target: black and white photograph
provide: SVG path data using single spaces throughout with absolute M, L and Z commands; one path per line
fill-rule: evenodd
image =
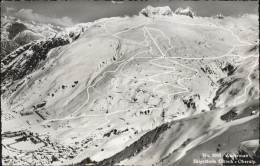
M 1 4 L 1 162 L 3 166 L 83 166 L 87 165 L 100 166 L 252 166 L 260 165 L 259 130 L 259 1 L 225 1 L 153 0 L 56 0 L 9 1 L 3 0 Z

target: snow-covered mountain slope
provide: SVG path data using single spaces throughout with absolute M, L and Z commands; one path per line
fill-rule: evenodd
M 32 41 L 35 41 L 41 39 L 55 36 L 55 35 L 63 29 L 62 27 L 51 25 L 52 24 L 37 23 L 33 21 L 25 21 L 9 16 L 1 16 L 1 43 L 4 42 L 2 45 L 7 46 L 4 43 L 9 43 L 9 45 L 18 45 L 22 46 Z M 2 58 L 3 57 L 7 55 L 11 52 L 15 50 L 17 47 L 3 47 L 6 51 L 1 53 Z
M 48 53 L 51 49 L 59 47 L 67 44 L 77 39 L 81 34 L 87 30 L 91 23 L 87 23 L 85 24 L 79 24 L 73 27 L 65 29 L 65 30 L 58 33 L 53 37 L 46 38 L 40 39 L 35 39 L 40 35 L 32 34 L 30 32 L 24 31 L 20 33 L 15 36 L 14 41 L 19 42 L 19 41 L 24 42 L 29 38 L 31 39 L 33 35 L 34 37 L 33 41 L 20 47 L 6 56 L 1 60 L 1 66 L 2 70 L 1 73 L 2 81 L 1 83 L 3 92 L 8 88 L 10 88 L 11 92 L 16 90 L 17 87 L 12 85 L 14 82 L 22 79 L 33 71 L 39 68 L 39 63 L 43 61 L 48 57 Z M 31 35 L 28 38 L 28 32 Z
M 246 142 L 258 139 L 259 92 L 258 33 L 257 16 L 247 15 L 241 17 L 207 18 L 174 14 L 168 7 L 155 8 L 147 7 L 141 11 L 139 15 L 128 17 L 104 18 L 91 23 L 82 23 L 66 29 L 53 36 L 28 43 L 9 54 L 1 60 L 2 109 L 3 121 L 2 126 L 3 160 L 5 164 L 14 165 L 29 164 L 58 165 L 95 163 L 99 165 L 113 165 L 117 164 L 132 165 L 192 165 L 193 158 L 200 159 L 201 151 L 206 151 L 210 153 L 221 152 L 219 159 L 223 159 L 225 153 L 247 153 L 254 157 L 256 144 Z
M 250 116 L 248 110 L 245 108 L 249 105 L 241 105 L 239 110 L 241 114 L 237 115 L 236 119 L 244 118 L 241 122 L 237 121 L 230 123 L 225 123 L 225 122 L 220 115 L 225 114 L 230 111 L 231 108 L 215 111 L 211 111 L 191 116 L 180 120 L 176 120 L 170 123 L 166 123 L 146 133 L 138 140 L 121 152 L 116 154 L 111 157 L 100 162 L 100 165 L 111 165 L 118 163 L 121 165 L 150 165 L 154 164 L 159 165 L 191 165 L 193 159 L 200 159 L 200 155 L 205 152 L 210 153 L 218 152 L 223 154 L 230 151 L 233 147 L 239 150 L 237 146 L 241 140 L 248 140 L 258 138 L 258 133 L 246 130 L 249 128 L 254 131 L 258 131 L 257 116 L 246 118 L 244 117 Z M 255 106 L 253 110 L 258 111 L 257 100 L 249 104 Z M 242 137 L 240 136 L 242 127 L 246 129 Z M 254 144 L 252 148 L 258 148 L 259 144 Z M 191 153 L 188 151 L 193 149 L 197 152 Z M 254 150 L 253 156 L 256 155 Z
M 39 34 L 37 34 L 29 30 L 25 30 L 21 32 L 16 35 L 13 39 L 15 42 L 21 45 L 24 45 L 32 41 L 36 41 L 37 40 L 42 39 L 45 37 Z
M 250 115 L 243 116 L 239 116 L 248 112 L 243 104 L 241 112 L 237 117 L 241 118 L 240 122 L 234 121 L 227 123 L 221 119 L 221 115 L 229 111 L 232 108 L 227 108 L 220 110 L 197 114 L 180 120 L 176 120 L 170 123 L 166 123 L 148 132 L 137 141 L 122 152 L 116 154 L 110 158 L 103 160 L 100 165 L 110 165 L 120 162 L 119 165 L 150 165 L 154 164 L 159 165 L 190 165 L 193 161 L 193 159 L 200 159 L 203 153 L 214 153 L 216 152 L 224 154 L 231 151 L 231 149 L 235 148 L 239 150 L 238 144 L 244 140 L 258 139 L 258 133 L 253 131 L 259 130 L 257 123 L 258 123 L 257 116 L 243 118 Z M 256 106 L 258 104 L 255 100 L 252 104 Z M 249 128 L 253 130 L 242 130 Z M 208 159 L 210 160 L 215 158 L 213 157 Z M 258 145 L 255 144 L 256 150 Z M 257 113 L 258 109 L 256 109 Z M 241 136 L 241 132 L 243 132 Z
M 55 35 L 58 32 L 62 31 L 64 28 L 65 27 L 56 26 L 51 24 L 41 23 L 33 21 L 25 21 L 14 17 L 8 16 L 3 15 L 2 17 L 1 15 L 1 35 L 2 39 L 7 39 L 5 38 L 11 39 L 15 37 L 16 35 L 24 30 L 29 30 L 33 32 L 41 35 L 46 37 L 50 37 Z

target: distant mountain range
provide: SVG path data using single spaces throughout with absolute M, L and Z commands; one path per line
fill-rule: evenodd
M 63 28 L 58 26 L 55 26 L 51 24 L 37 23 L 33 21 L 23 21 L 19 19 L 9 16 L 1 16 L 1 48 L 2 46 L 1 53 L 1 58 L 10 53 L 20 46 L 22 46 L 32 41 L 33 41 L 46 38 L 53 36 L 59 32 L 63 30 Z

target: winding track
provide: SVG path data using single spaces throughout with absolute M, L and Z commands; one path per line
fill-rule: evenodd
M 177 86 L 165 83 L 151 79 L 156 76 L 174 72 L 175 68 L 167 66 L 162 66 L 152 62 L 161 59 L 165 59 L 174 63 L 176 63 L 190 70 L 192 70 L 198 73 L 197 70 L 181 64 L 173 59 L 185 59 L 189 60 L 208 59 L 217 59 L 230 56 L 235 56 L 240 58 L 245 59 L 252 57 L 254 57 L 257 59 L 251 69 L 247 78 L 249 82 L 245 88 L 244 93 L 239 96 L 235 98 L 233 105 L 239 104 L 238 101 L 246 95 L 247 89 L 251 86 L 252 82 L 250 76 L 257 65 L 258 60 L 259 56 L 250 55 L 252 56 L 245 57 L 238 55 L 229 55 L 236 47 L 240 46 L 244 46 L 255 45 L 248 42 L 241 41 L 239 37 L 233 33 L 233 31 L 227 28 L 219 27 L 211 25 L 195 24 L 182 23 L 171 20 L 161 19 L 155 19 L 153 20 L 149 20 L 139 25 L 131 27 L 127 30 L 119 32 L 112 34 L 107 30 L 106 25 L 107 23 L 115 21 L 115 20 L 105 22 L 104 27 L 105 31 L 116 38 L 130 42 L 140 46 L 148 47 L 149 45 L 146 34 L 147 33 L 162 55 L 158 57 L 135 57 L 138 55 L 143 53 L 148 52 L 154 55 L 157 55 L 152 53 L 152 47 L 150 50 L 137 53 L 132 57 L 127 60 L 115 62 L 116 63 L 122 63 L 113 71 L 108 71 L 104 72 L 102 76 L 94 84 L 87 87 L 87 100 L 77 109 L 70 115 L 64 118 L 58 119 L 53 119 L 44 121 L 39 125 L 43 125 L 50 122 L 67 120 L 80 118 L 83 117 L 94 117 L 105 116 L 106 123 L 100 125 L 96 128 L 90 131 L 76 134 L 70 134 L 73 135 L 80 135 L 90 133 L 101 127 L 105 126 L 112 121 L 107 117 L 116 113 L 125 112 L 129 110 L 119 110 L 111 113 L 105 114 L 93 115 L 89 115 L 73 116 L 78 112 L 88 103 L 89 99 L 89 89 L 94 87 L 98 82 L 102 80 L 107 73 L 112 73 L 116 72 L 120 69 L 121 74 L 128 78 L 137 80 L 142 81 L 158 83 L 159 85 L 152 90 L 157 93 L 161 93 L 167 96 L 168 100 L 168 104 L 161 108 L 148 108 L 152 111 L 154 110 L 168 108 L 166 107 L 170 106 L 171 98 L 170 96 L 182 93 L 188 92 L 190 90 L 182 84 L 181 85 L 181 81 L 185 79 L 190 79 L 196 75 L 194 75 L 191 77 L 178 79 L 177 82 L 180 86 Z M 153 28 L 148 28 L 147 25 L 155 20 L 168 21 L 183 24 L 195 26 L 204 26 L 217 28 L 229 31 L 231 32 L 232 36 L 236 37 L 239 42 L 245 44 L 241 45 L 235 45 L 224 55 L 217 57 L 207 58 L 209 57 L 199 58 L 195 58 L 173 57 L 166 57 L 167 52 L 173 48 L 170 42 L 171 42 L 170 38 L 166 37 L 164 33 L 161 30 Z M 136 79 L 127 75 L 123 73 L 122 69 L 123 69 L 125 65 L 135 58 L 149 58 L 153 59 L 148 61 L 150 64 L 165 68 L 170 68 L 173 70 L 151 76 L 148 80 L 146 79 Z M 144 25 L 143 29 L 145 38 L 144 42 L 147 43 L 146 45 L 133 41 L 127 39 L 123 39 L 117 36 L 118 34 L 126 32 L 132 29 L 137 28 Z M 149 29 L 157 31 L 162 33 L 163 37 L 167 39 L 169 42 L 170 47 L 164 53 L 160 48 L 154 39 L 152 35 L 149 30 Z M 169 94 L 158 91 L 156 90 L 163 85 L 167 85 L 183 89 L 183 91 L 175 93 Z M 50 135 L 49 133 L 43 133 L 39 135 Z M 58 137 L 57 140 L 63 139 L 62 137 Z M 146 109 L 135 109 L 138 110 L 148 110 Z M 33 151 L 24 151 L 26 152 L 35 152 Z M 58 153 L 56 152 L 50 152 L 53 153 Z M 66 49 L 62 50 L 65 51 Z M 25 150 L 18 150 L 21 151 Z M 123 18 L 126 19 L 128 18 Z M 44 153 L 46 152 L 41 152 Z
M 250 76 L 253 70 L 257 64 L 258 58 L 257 56 L 251 56 L 245 57 L 238 55 L 229 55 L 235 48 L 235 47 L 242 46 L 255 45 L 244 41 L 241 41 L 239 37 L 233 33 L 233 31 L 227 28 L 219 27 L 211 25 L 196 24 L 182 23 L 171 20 L 159 19 L 149 20 L 139 25 L 135 26 L 123 31 L 118 32 L 114 34 L 110 33 L 107 29 L 106 25 L 114 21 L 117 21 L 118 19 L 114 20 L 105 22 L 104 26 L 103 26 L 106 32 L 111 35 L 118 39 L 127 41 L 140 46 L 149 47 L 149 44 L 147 40 L 148 37 L 149 36 L 162 55 L 158 57 L 135 57 L 138 55 L 143 53 L 148 52 L 154 55 L 157 55 L 152 53 L 152 47 L 150 50 L 137 53 L 132 57 L 122 63 L 118 66 L 116 70 L 112 71 L 108 71 L 103 74 L 94 84 L 87 87 L 87 100 L 77 109 L 70 115 L 65 118 L 48 120 L 41 123 L 42 124 L 49 123 L 47 122 L 61 121 L 79 118 L 84 117 L 94 117 L 105 116 L 106 123 L 102 124 L 96 128 L 92 130 L 87 132 L 79 133 L 80 135 L 83 134 L 90 133 L 97 129 L 110 123 L 111 121 L 108 116 L 118 113 L 127 111 L 129 110 L 119 110 L 111 113 L 105 114 L 93 115 L 89 115 L 73 116 L 77 113 L 88 103 L 89 99 L 89 88 L 93 88 L 107 73 L 112 73 L 116 72 L 120 69 L 121 74 L 126 77 L 132 79 L 142 81 L 158 83 L 159 85 L 152 90 L 157 93 L 161 93 L 168 96 L 169 101 L 165 106 L 161 108 L 148 108 L 152 111 L 156 109 L 162 109 L 167 108 L 170 104 L 171 98 L 170 96 L 182 93 L 188 92 L 190 90 L 182 84 L 181 85 L 181 81 L 185 79 L 190 79 L 196 75 L 194 75 L 188 78 L 186 77 L 178 79 L 177 82 L 180 86 L 176 86 L 168 83 L 164 83 L 152 79 L 153 77 L 165 74 L 174 72 L 175 68 L 167 66 L 162 66 L 152 62 L 161 59 L 165 59 L 174 63 L 176 63 L 190 70 L 195 71 L 198 75 L 198 70 L 188 67 L 173 60 L 176 59 L 186 59 L 190 60 L 207 59 L 217 59 L 230 56 L 235 56 L 244 59 L 252 57 L 257 57 L 255 63 L 250 72 L 248 76 L 249 83 L 246 87 L 243 94 L 237 97 L 234 101 L 234 105 L 236 105 L 238 99 L 243 97 L 246 93 L 247 89 L 251 84 Z M 239 45 L 235 45 L 225 54 L 221 56 L 209 58 L 208 57 L 200 58 L 195 58 L 173 57 L 166 57 L 167 52 L 173 48 L 170 38 L 166 37 L 164 33 L 161 30 L 147 27 L 151 22 L 156 21 L 154 20 L 168 21 L 180 24 L 183 24 L 193 26 L 203 26 L 217 28 L 229 31 L 239 42 L 244 44 Z M 149 63 L 163 68 L 172 68 L 172 71 L 165 72 L 151 76 L 148 80 L 146 79 L 136 79 L 127 75 L 123 73 L 122 69 L 123 69 L 125 65 L 135 58 L 150 58 L 153 60 L 149 60 Z M 143 42 L 146 43 L 145 45 L 137 42 L 126 39 L 121 38 L 116 35 L 130 31 L 135 28 L 142 27 L 140 26 L 144 26 L 143 28 L 145 39 Z M 165 39 L 167 39 L 170 46 L 165 52 L 162 51 L 154 39 L 152 35 L 149 30 L 149 29 L 157 31 L 161 33 Z M 156 90 L 163 85 L 167 85 L 183 89 L 183 91 L 175 93 L 169 94 L 158 91 Z M 147 110 L 145 109 L 136 109 L 139 110 Z M 76 133 L 71 135 L 77 135 Z M 146 33 L 149 34 L 147 37 Z M 128 18 L 123 18 L 123 20 Z M 123 62 L 121 61 L 116 63 Z M 62 138 L 57 138 L 60 139 Z

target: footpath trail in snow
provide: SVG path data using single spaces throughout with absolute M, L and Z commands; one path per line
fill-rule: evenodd
M 159 109 L 163 109 L 169 106 L 171 101 L 171 96 L 189 91 L 190 90 L 179 82 L 185 79 L 190 79 L 195 76 L 198 72 L 197 70 L 181 64 L 173 59 L 186 59 L 190 60 L 207 59 L 212 59 L 212 60 L 230 56 L 236 56 L 244 59 L 252 57 L 256 57 L 257 58 L 254 65 L 251 70 L 248 76 L 249 83 L 246 87 L 243 94 L 237 97 L 234 101 L 234 105 L 237 105 L 237 100 L 241 98 L 246 95 L 247 89 L 251 84 L 250 76 L 254 68 L 257 66 L 258 56 L 253 55 L 251 56 L 245 57 L 238 55 L 230 55 L 234 48 L 240 46 L 255 45 L 250 43 L 240 40 L 238 36 L 233 33 L 233 31 L 227 28 L 219 27 L 211 25 L 196 24 L 182 23 L 171 20 L 163 19 L 159 19 L 149 20 L 139 25 L 131 27 L 127 30 L 119 32 L 113 34 L 108 31 L 106 24 L 120 19 L 115 19 L 117 20 L 107 21 L 103 26 L 106 32 L 111 35 L 118 39 L 133 43 L 140 46 L 149 47 L 149 44 L 147 40 L 149 36 L 159 51 L 161 55 L 158 57 L 136 57 L 137 55 L 148 52 L 149 54 L 157 55 L 152 53 L 152 48 L 148 51 L 139 52 L 129 59 L 122 62 L 116 62 L 121 64 L 113 71 L 106 71 L 94 84 L 87 87 L 87 100 L 77 109 L 70 115 L 64 118 L 47 120 L 40 124 L 45 124 L 51 122 L 57 121 L 61 121 L 73 119 L 84 117 L 93 117 L 106 116 L 103 118 L 107 121 L 91 131 L 74 134 L 70 135 L 80 135 L 90 133 L 101 127 L 107 125 L 112 121 L 107 117 L 117 113 L 128 111 L 129 110 L 119 110 L 112 113 L 95 115 L 88 115 L 74 116 L 88 103 L 90 96 L 89 89 L 94 87 L 98 82 L 102 80 L 107 73 L 112 73 L 116 72 L 120 69 L 121 74 L 126 77 L 132 79 L 143 81 L 147 81 L 152 82 L 160 84 L 152 90 L 157 93 L 161 93 L 167 96 L 169 100 L 165 106 L 161 108 L 151 108 L 151 111 Z M 173 48 L 170 38 L 166 37 L 164 33 L 160 30 L 155 28 L 151 28 L 147 27 L 148 24 L 156 20 L 169 21 L 176 23 L 194 26 L 205 26 L 210 27 L 217 28 L 229 31 L 239 42 L 244 44 L 239 45 L 235 45 L 225 54 L 221 56 L 209 58 L 206 57 L 202 58 L 195 58 L 173 57 L 166 57 L 167 52 Z M 138 58 L 152 58 L 149 61 L 150 64 L 165 68 L 170 68 L 173 70 L 151 76 L 148 80 L 146 79 L 136 79 L 132 77 L 125 74 L 122 70 L 126 64 L 133 60 Z M 171 84 L 167 83 L 163 83 L 152 79 L 153 77 L 161 75 L 168 73 L 173 73 L 175 69 L 174 67 L 164 66 L 153 63 L 153 61 L 162 59 L 165 59 L 172 62 L 176 63 L 188 69 L 196 72 L 196 74 L 191 77 L 187 78 L 186 77 L 178 79 L 177 82 L 180 86 L 175 86 Z M 144 45 L 137 42 L 122 38 L 121 38 L 116 35 L 127 32 L 135 28 L 140 27 L 144 25 L 143 30 L 145 38 L 144 43 L 148 43 Z M 165 39 L 167 39 L 170 46 L 165 52 L 162 51 L 154 39 L 149 29 L 157 31 L 161 33 Z M 183 89 L 183 91 L 175 93 L 169 94 L 158 91 L 156 90 L 163 85 L 167 85 Z M 145 110 L 143 109 L 136 109 L 139 110 Z M 56 139 L 62 139 L 61 137 Z M 146 32 L 148 35 L 147 37 Z

